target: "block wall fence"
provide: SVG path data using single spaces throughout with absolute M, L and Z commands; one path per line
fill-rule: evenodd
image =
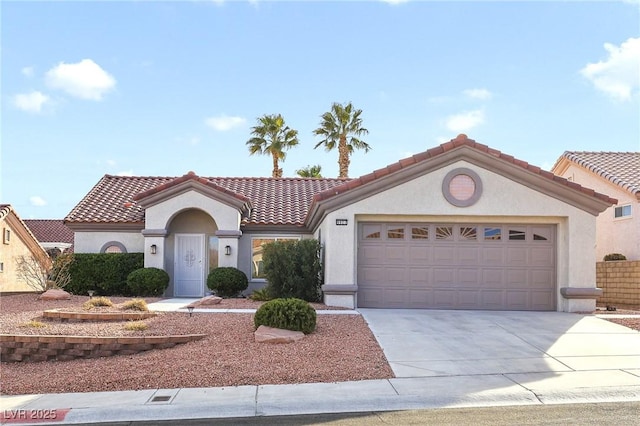
M 640 261 L 607 261 L 607 262 L 596 262 L 596 278 L 597 286 L 603 290 L 603 295 L 596 300 L 599 305 L 640 305 Z

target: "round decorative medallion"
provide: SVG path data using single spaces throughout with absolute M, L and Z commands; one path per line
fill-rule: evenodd
M 482 190 L 482 183 L 479 176 L 473 171 L 467 168 L 458 168 L 449 172 L 445 177 L 442 184 L 442 188 L 443 194 L 447 201 L 451 204 L 458 207 L 467 207 L 475 204 L 481 196 Z

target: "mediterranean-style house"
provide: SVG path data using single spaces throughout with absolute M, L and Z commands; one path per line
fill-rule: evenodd
M 15 211 L 11 205 L 7 204 L 0 204 L 0 229 L 2 233 L 0 244 L 0 292 L 4 293 L 17 292 L 33 292 L 38 290 L 31 287 L 20 277 L 17 268 L 17 260 L 22 256 L 35 259 L 48 259 L 48 255 L 32 233 Z
M 144 252 L 144 266 L 162 268 L 170 274 L 171 282 L 166 295 L 177 297 L 203 297 L 207 272 L 215 266 L 236 266 L 250 278 L 250 291 L 266 284 L 261 264 L 262 244 L 279 239 L 317 238 L 321 243 L 324 275 L 323 298 L 327 305 L 349 307 L 588 311 L 595 309 L 595 299 L 601 292 L 595 285 L 595 217 L 617 201 L 460 135 L 449 142 L 354 179 L 200 177 L 192 172 L 180 177 L 129 177 L 105 175 L 67 216 L 64 223 L 75 232 L 74 252 Z
M 63 220 L 59 219 L 25 219 L 24 222 L 31 231 L 41 245 L 47 252 L 52 259 L 63 253 L 69 253 L 73 252 L 73 242 L 74 234 L 72 230 L 65 225 Z
M 621 253 L 629 260 L 640 260 L 640 152 L 586 152 L 566 151 L 560 157 L 552 168 L 552 172 L 568 180 L 593 189 L 616 199 L 617 203 L 603 211 L 596 219 L 596 257 L 598 261 L 602 261 L 605 255 L 612 253 Z

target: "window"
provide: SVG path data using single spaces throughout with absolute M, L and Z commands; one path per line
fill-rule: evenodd
M 632 212 L 631 211 L 631 205 L 623 205 L 625 206 L 621 206 L 615 207 L 614 212 L 614 217 L 617 218 L 630 217 Z
M 429 239 L 429 227 L 427 226 L 416 226 L 412 227 L 412 233 L 411 238 L 414 239 Z
M 405 229 L 402 227 L 396 228 L 398 227 L 394 228 L 389 228 L 387 231 L 387 238 L 390 239 L 404 239 L 404 233 Z
M 477 229 L 474 227 L 460 227 L 460 240 L 476 240 L 477 238 Z
M 217 236 L 209 236 L 208 240 L 209 262 L 209 271 L 218 267 L 219 256 L 218 255 L 218 248 L 219 242 Z
M 453 228 L 448 226 L 440 226 L 436 227 L 436 240 L 453 240 Z
M 362 230 L 364 239 L 380 239 L 381 237 L 381 225 L 375 224 L 365 224 L 362 226 Z
M 263 246 L 266 244 L 271 243 L 276 241 L 291 240 L 293 241 L 301 239 L 296 237 L 270 237 L 266 238 L 252 238 L 252 252 L 251 275 L 251 279 L 265 279 L 266 277 L 264 270 L 262 257 L 263 253 Z
M 121 243 L 117 241 L 112 241 L 105 243 L 102 247 L 99 253 L 127 253 L 125 246 Z
M 10 240 L 11 232 L 10 230 L 5 228 L 3 231 L 3 243 L 5 244 L 9 244 Z
M 484 240 L 490 240 L 488 241 L 495 240 L 493 241 L 501 240 L 501 228 L 484 227 Z
M 525 230 L 521 229 L 511 229 L 508 231 L 509 235 L 509 240 L 525 240 L 526 238 L 526 234 Z

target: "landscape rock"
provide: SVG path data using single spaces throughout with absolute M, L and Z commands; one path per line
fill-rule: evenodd
M 207 296 L 203 298 L 188 305 L 186 306 L 189 307 L 203 307 L 215 305 L 219 304 L 222 300 L 222 298 L 221 297 L 213 296 Z
M 259 343 L 289 343 L 297 341 L 305 337 L 304 333 L 300 331 L 285 330 L 262 325 L 254 332 L 255 341 Z
M 41 300 L 67 300 L 71 299 L 71 294 L 61 289 L 49 289 L 40 295 L 38 299 Z

